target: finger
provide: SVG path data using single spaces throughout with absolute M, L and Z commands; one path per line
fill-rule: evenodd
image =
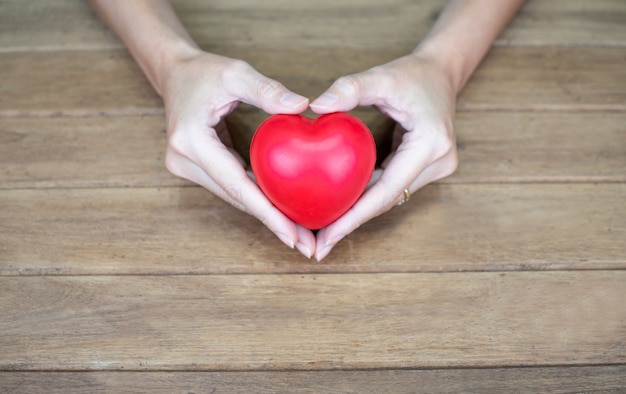
M 417 190 L 430 183 L 443 178 L 453 173 L 456 169 L 458 165 L 458 156 L 455 154 L 450 154 L 439 159 L 432 164 L 425 168 L 411 184 L 408 189 L 412 193 Z
M 378 182 L 383 173 L 383 169 L 379 168 L 378 168 L 374 170 L 370 179 L 367 185 L 366 186 L 366 190 L 370 188 L 377 182 Z
M 331 251 L 335 245 L 331 243 L 326 235 L 327 228 L 321 228 L 317 233 L 317 241 L 315 257 L 318 263 L 325 258 Z
M 213 156 L 210 163 L 201 161 L 201 166 L 211 180 L 218 184 L 228 197 L 238 205 L 244 206 L 244 210 L 257 218 L 280 238 L 284 243 L 293 249 L 298 239 L 296 225 L 272 205 L 256 184 L 248 177 L 246 171 L 234 157 L 226 150 L 218 152 L 212 151 Z
M 292 92 L 279 82 L 264 76 L 247 63 L 240 61 L 234 65 L 236 72 L 230 73 L 227 79 L 226 85 L 232 95 L 236 97 L 241 101 L 261 109 L 268 113 L 287 113 L 292 114 L 304 112 L 308 105 L 308 98 Z
M 233 199 L 215 182 L 209 177 L 204 170 L 186 157 L 171 150 L 166 153 L 166 165 L 169 171 L 175 175 L 195 183 L 203 187 L 215 195 L 236 208 L 245 212 L 246 208 L 238 202 Z
M 292 249 L 298 241 L 298 231 L 294 222 L 290 220 L 270 203 L 254 182 L 248 177 L 246 172 L 240 163 L 224 145 L 217 145 L 211 138 L 207 138 L 207 142 L 198 146 L 211 147 L 206 153 L 193 153 L 188 157 L 179 153 L 172 149 L 168 150 L 166 157 L 166 164 L 171 173 L 192 181 L 202 186 L 214 194 L 235 207 L 254 216 L 270 229 L 284 243 Z M 311 245 L 305 239 L 305 245 Z
M 321 114 L 342 111 L 349 111 L 358 106 L 371 105 L 379 104 L 383 98 L 382 94 L 385 90 L 383 85 L 384 77 L 371 70 L 360 73 L 341 77 L 332 84 L 329 89 L 313 101 L 310 105 L 311 109 L 316 113 Z
M 316 239 L 314 235 L 310 230 L 298 225 L 296 225 L 298 236 L 298 240 L 295 245 L 298 250 L 305 256 L 310 259 L 315 252 L 316 246 Z
M 316 259 L 319 261 L 325 257 L 338 242 L 365 222 L 387 211 L 404 199 L 404 190 L 408 189 L 410 193 L 416 192 L 412 185 L 422 171 L 429 166 L 431 159 L 430 144 L 422 138 L 412 140 L 405 140 L 404 144 L 398 151 L 394 159 L 388 165 L 376 183 L 368 189 L 352 208 L 336 221 L 324 229 L 319 231 L 317 235 L 317 246 Z

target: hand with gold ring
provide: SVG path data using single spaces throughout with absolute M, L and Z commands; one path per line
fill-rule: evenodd
M 400 201 L 397 205 L 399 206 L 404 204 L 405 203 L 409 201 L 411 194 L 409 190 L 407 189 L 405 189 L 404 192 L 404 199 Z
M 425 185 L 449 175 L 455 171 L 458 161 L 455 136 L 453 127 L 457 95 L 491 45 L 493 41 L 522 4 L 524 0 L 505 0 L 494 2 L 483 0 L 468 2 L 460 0 L 451 0 L 426 39 L 411 54 L 363 72 L 339 78 L 328 90 L 310 104 L 311 109 L 318 114 L 351 110 L 356 107 L 371 105 L 396 121 L 391 154 L 382 164 L 382 174 L 348 212 L 327 227 L 318 231 L 315 257 L 319 261 L 326 257 L 338 242 L 365 222 L 400 204 L 406 203 L 412 194 Z
M 412 193 L 427 184 L 451 174 L 457 167 L 457 153 L 453 125 L 456 89 L 436 59 L 423 54 L 413 54 L 359 74 L 341 78 L 323 95 L 311 104 L 311 108 L 318 113 L 350 110 L 357 105 L 373 105 L 398 122 L 393 135 L 392 153 L 382 164 L 382 174 L 347 213 L 330 225 L 317 233 L 316 260 L 321 261 L 340 240 L 370 219 L 408 201 Z M 331 105 L 324 105 L 331 100 L 336 100 Z M 410 85 L 405 81 L 408 76 L 411 81 Z

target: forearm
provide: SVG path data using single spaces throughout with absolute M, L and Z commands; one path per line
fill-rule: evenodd
M 427 53 L 435 57 L 447 71 L 457 92 L 461 90 L 473 72 L 487 52 L 498 35 L 526 0 L 451 0 L 442 13 L 435 25 L 424 40 L 416 49 L 416 53 Z
M 167 0 L 89 0 L 92 6 L 104 21 L 117 35 L 124 43 L 146 75 L 157 92 L 162 95 L 163 84 L 171 64 L 180 59 L 191 55 L 198 50 L 198 46 L 187 33 Z

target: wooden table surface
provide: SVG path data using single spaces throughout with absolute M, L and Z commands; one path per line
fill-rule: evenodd
M 169 174 L 164 167 L 165 130 L 162 103 L 124 48 L 82 1 L 0 1 L 0 392 L 300 392 L 618 392 L 626 389 L 626 1 L 531 0 L 498 40 L 460 96 L 456 124 L 461 167 L 453 176 L 420 190 L 409 202 L 361 226 L 318 265 L 284 246 L 263 225 L 200 188 Z M 383 63 L 411 50 L 431 27 L 445 1 L 320 0 L 315 2 L 231 0 L 222 1 L 179 0 L 172 2 L 191 34 L 206 50 L 245 59 L 262 72 L 313 98 L 337 77 Z M 229 118 L 243 153 L 255 126 L 267 115 L 244 105 Z M 355 111 L 383 138 L 388 122 L 369 107 Z

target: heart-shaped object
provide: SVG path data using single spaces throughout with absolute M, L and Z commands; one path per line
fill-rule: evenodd
M 250 155 L 252 170 L 261 189 L 271 202 L 288 217 L 298 224 L 310 229 L 319 229 L 333 222 L 351 208 L 365 190 L 374 169 L 376 158 L 376 148 L 373 136 L 365 124 L 359 119 L 347 113 L 331 113 L 312 119 L 299 115 L 274 115 L 265 120 L 258 128 L 251 142 Z

